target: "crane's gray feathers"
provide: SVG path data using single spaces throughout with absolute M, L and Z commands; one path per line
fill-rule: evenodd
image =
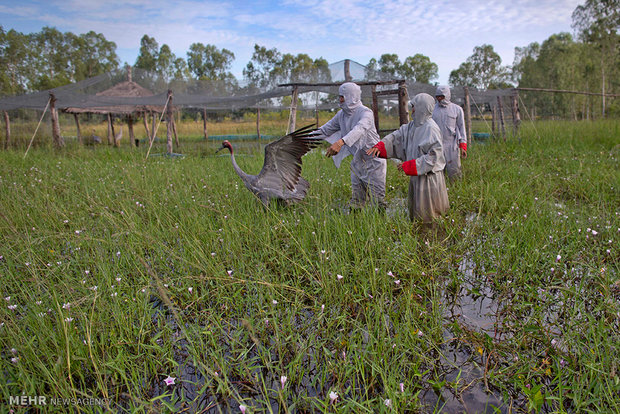
M 256 183 L 262 187 L 277 190 L 296 192 L 296 187 L 301 177 L 302 161 L 302 156 L 320 144 L 324 139 L 311 136 L 310 134 L 314 129 L 314 125 L 308 125 L 280 138 L 276 141 L 269 143 L 265 148 L 265 158 L 263 167 L 260 173 L 258 174 Z M 303 189 L 307 191 L 307 186 Z
M 265 146 L 265 157 L 262 171 L 257 175 L 251 175 L 244 172 L 236 162 L 231 144 L 226 141 L 222 144 L 222 148 L 226 148 L 230 151 L 233 167 L 247 188 L 259 198 L 267 206 L 272 198 L 286 203 L 286 204 L 303 200 L 309 187 L 309 183 L 301 177 L 302 156 L 320 144 L 324 140 L 313 133 L 314 125 L 309 125 L 293 132 Z

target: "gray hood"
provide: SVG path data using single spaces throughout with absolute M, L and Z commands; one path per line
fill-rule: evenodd
M 342 84 L 339 88 L 339 95 L 343 96 L 345 101 L 344 103 L 339 105 L 345 113 L 350 115 L 354 110 L 362 105 L 361 98 L 361 88 L 357 84 L 350 82 Z
M 439 103 L 440 106 L 446 107 L 451 101 L 451 94 L 449 86 L 445 85 L 441 85 L 437 87 L 436 91 L 435 96 L 444 95 L 445 98 L 440 102 Z
M 433 97 L 428 94 L 424 93 L 420 93 L 415 96 L 410 102 L 415 109 L 414 116 L 414 124 L 417 128 L 422 125 L 432 118 L 434 107 L 435 101 Z

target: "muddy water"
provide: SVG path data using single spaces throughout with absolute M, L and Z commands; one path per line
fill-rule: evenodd
M 439 379 L 435 384 L 430 381 L 421 384 L 424 388 L 420 394 L 421 401 L 425 406 L 424 412 L 451 413 L 507 413 L 509 402 L 503 401 L 501 394 L 490 388 L 485 375 L 486 351 L 463 341 L 463 331 L 485 334 L 492 340 L 502 340 L 501 306 L 495 297 L 491 281 L 481 275 L 476 275 L 473 262 L 466 257 L 459 266 L 459 278 L 462 282 L 457 291 L 445 290 L 442 295 L 444 324 L 443 339 L 434 356 L 429 377 Z M 208 374 L 206 378 L 201 368 L 195 367 L 189 355 L 188 345 L 174 319 L 166 310 L 160 301 L 154 301 L 154 318 L 163 318 L 174 333 L 176 339 L 173 358 L 177 363 L 178 385 L 173 388 L 166 387 L 161 380 L 152 381 L 145 392 L 153 398 L 173 390 L 173 399 L 166 398 L 176 409 L 210 413 L 227 412 L 238 412 L 238 400 L 230 397 L 217 399 L 213 392 L 217 384 Z M 315 352 L 307 350 L 303 363 L 305 373 L 299 384 L 297 393 L 320 398 L 328 393 L 329 389 L 318 388 L 313 378 L 317 373 L 316 365 L 322 363 Z M 255 400 L 259 394 L 241 378 L 227 378 L 247 406 L 256 408 L 270 405 L 273 412 L 279 412 L 278 394 L 259 397 L 261 401 Z M 270 378 L 270 372 L 257 368 L 249 373 L 251 377 L 264 378 L 267 389 L 279 390 L 279 378 Z M 299 315 L 296 323 L 303 331 L 314 332 L 308 325 L 314 318 L 314 314 Z M 406 210 L 406 199 L 387 209 L 387 216 L 403 215 Z M 245 356 L 245 361 L 251 366 L 253 361 L 260 367 L 260 356 L 253 348 Z M 243 330 L 239 323 L 229 322 L 226 329 L 230 335 L 236 330 Z M 226 342 L 221 343 L 223 354 L 232 358 L 232 352 Z M 265 344 L 271 350 L 277 348 L 275 343 Z M 182 401 L 193 401 L 192 406 L 186 406 Z M 271 359 L 275 360 L 279 357 L 272 354 Z
M 494 293 L 490 281 L 476 276 L 474 262 L 465 257 L 459 267 L 459 279 L 464 280 L 456 292 L 448 289 L 443 292 L 443 316 L 444 320 L 443 343 L 438 353 L 433 369 L 436 376 L 441 380 L 455 385 L 431 388 L 421 395 L 431 412 L 455 413 L 485 413 L 508 412 L 508 406 L 502 399 L 502 395 L 490 389 L 485 377 L 486 354 L 485 350 L 463 341 L 461 332 L 465 331 L 488 335 L 495 340 L 499 340 L 501 336 L 501 318 L 499 314 L 501 309 L 494 297 Z

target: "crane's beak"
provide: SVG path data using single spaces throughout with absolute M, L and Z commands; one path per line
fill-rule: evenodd
M 216 154 L 220 152 L 222 150 L 226 148 L 223 144 L 216 152 Z

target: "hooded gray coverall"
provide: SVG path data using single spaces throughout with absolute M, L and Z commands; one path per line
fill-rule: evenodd
M 441 131 L 443 148 L 446 164 L 446 171 L 449 178 L 457 178 L 461 176 L 461 163 L 459 145 L 468 143 L 465 129 L 463 109 L 450 101 L 451 97 L 451 93 L 448 86 L 438 86 L 436 92 L 436 96 L 443 95 L 445 98 L 435 104 L 432 117 L 439 127 Z
M 443 170 L 445 166 L 445 162 L 440 129 L 432 118 L 434 99 L 426 93 L 422 93 L 415 96 L 410 102 L 415 107 L 414 120 L 388 135 L 381 141 L 384 146 L 387 158 L 396 158 L 406 162 L 414 159 L 416 174 L 410 177 L 408 196 L 409 206 L 409 216 L 411 220 L 418 218 L 428 223 L 449 209 L 449 202 Z
M 352 193 L 351 205 L 355 207 L 361 207 L 370 199 L 371 203 L 385 208 L 386 160 L 367 155 L 366 150 L 374 146 L 380 139 L 375 127 L 372 110 L 364 106 L 361 101 L 361 89 L 356 83 L 346 82 L 339 87 L 339 94 L 344 97 L 344 103 L 340 104 L 341 110 L 329 121 L 318 129 L 324 136 L 330 136 L 339 131 L 345 144 L 341 150 L 349 151 L 354 157 L 350 164 Z

